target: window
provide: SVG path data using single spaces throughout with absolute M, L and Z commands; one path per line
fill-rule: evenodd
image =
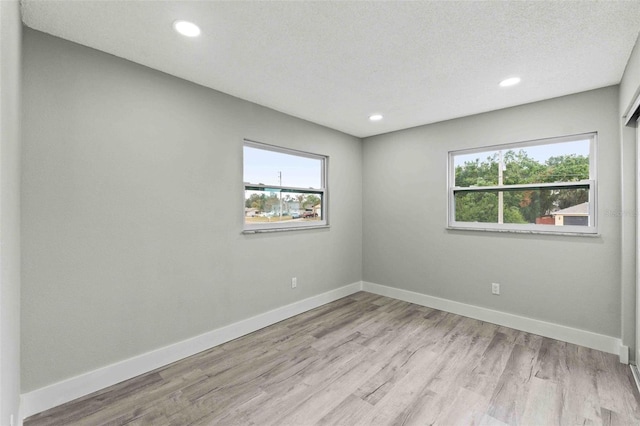
M 245 140 L 243 149 L 244 213 L 244 232 L 261 232 L 275 230 L 301 229 L 328 225 L 327 198 L 327 167 L 328 157 Z
M 595 182 L 595 133 L 533 141 L 459 151 L 449 152 L 449 212 L 448 224 L 450 228 L 576 234 L 597 234 L 595 213 L 596 209 Z

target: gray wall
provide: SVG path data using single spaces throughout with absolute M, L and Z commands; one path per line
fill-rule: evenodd
M 25 28 L 24 43 L 24 114 L 22 212 L 23 235 L 22 392 L 28 391 L 158 348 L 332 289 L 359 281 L 362 273 L 361 205 L 362 147 L 359 139 L 270 110 L 114 57 Z M 242 138 L 330 155 L 330 229 L 242 236 Z M 290 278 L 298 276 L 298 289 L 290 289 Z
M 635 340 L 636 326 L 636 267 L 637 255 L 636 242 L 637 214 L 636 200 L 637 196 L 636 187 L 637 148 L 635 123 L 632 122 L 630 126 L 624 126 L 625 116 L 640 93 L 640 44 L 637 40 L 628 62 L 620 84 L 620 95 L 619 112 L 621 131 L 621 185 L 622 193 L 620 218 L 622 229 L 621 284 L 621 312 L 622 337 L 623 343 L 631 348 L 631 360 L 636 359 L 634 355 L 637 347 Z
M 620 94 L 619 107 L 621 113 L 626 113 L 630 106 L 640 93 L 640 37 L 639 37 L 632 51 L 620 84 Z
M 621 227 L 621 256 L 620 260 L 621 282 L 621 334 L 623 345 L 630 347 L 630 359 L 635 360 L 636 341 L 635 343 L 636 323 L 636 261 L 637 257 L 636 246 L 636 223 L 637 219 L 636 206 L 636 145 L 635 128 L 624 126 L 621 121 L 621 149 L 620 162 L 621 184 L 621 205 L 618 217 Z
M 618 86 L 574 95 L 425 126 L 365 139 L 363 145 L 363 248 L 363 280 L 612 336 L 620 337 L 620 221 L 604 212 L 620 209 Z M 447 182 L 447 152 L 452 150 L 580 133 L 598 131 L 598 215 L 601 236 L 597 237 L 578 237 L 512 234 L 446 230 Z M 502 283 L 501 296 L 491 296 L 490 282 Z
M 20 192 L 20 110 L 21 46 L 22 28 L 18 1 L 0 1 L 0 237 L 0 425 L 8 425 L 12 414 L 16 422 L 20 419 L 19 413 L 20 381 L 20 212 L 19 208 Z

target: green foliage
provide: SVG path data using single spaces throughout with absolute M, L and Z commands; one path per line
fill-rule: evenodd
M 455 201 L 456 207 L 456 221 L 471 222 L 498 223 L 498 191 L 493 192 L 479 192 L 459 193 L 456 197 Z M 503 219 L 504 223 L 527 223 L 527 221 L 518 207 L 514 199 L 514 194 L 504 193 L 504 200 Z
M 460 166 L 456 167 L 455 174 L 456 186 L 464 187 L 477 186 L 490 186 L 498 184 L 498 163 L 497 154 L 492 157 L 487 157 L 486 161 L 480 161 L 480 159 L 470 162 L 465 162 L 463 167 Z
M 272 206 L 279 205 L 280 201 L 276 193 L 269 193 L 268 197 L 265 193 L 256 194 L 255 193 L 250 195 L 250 197 L 245 200 L 245 207 L 250 208 L 255 208 L 261 211 L 265 212 L 272 211 Z
M 589 178 L 589 157 L 574 154 L 552 157 L 543 164 L 532 158 L 524 150 L 504 152 L 503 184 L 508 185 L 581 181 Z M 546 190 L 533 190 L 502 191 L 504 195 L 503 212 L 504 223 L 535 223 L 536 218 L 547 215 L 552 212 L 588 201 L 588 191 L 584 189 Z M 455 201 L 457 221 L 498 223 L 498 191 L 484 192 L 457 193 Z M 482 161 L 478 158 L 455 168 L 455 184 L 459 187 L 498 186 L 499 153 L 497 152 Z
M 245 200 L 245 207 L 248 208 L 255 208 L 259 210 L 262 210 L 266 197 L 264 193 L 260 194 L 255 194 L 255 193 Z
M 321 199 L 317 196 L 313 194 L 307 194 L 303 201 L 302 206 L 306 209 L 314 208 L 313 207 L 321 202 Z

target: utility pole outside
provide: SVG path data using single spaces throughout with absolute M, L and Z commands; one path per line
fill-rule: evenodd
M 280 187 L 279 196 L 279 202 L 280 206 L 279 213 L 280 221 L 282 218 L 282 207 L 283 209 L 282 202 L 282 191 Z M 282 172 L 280 171 L 278 172 L 279 178 L 279 186 L 282 187 Z
M 504 224 L 504 208 L 503 191 L 498 191 L 498 224 Z M 503 186 L 503 179 L 504 163 L 502 150 L 500 150 L 499 153 L 498 177 L 498 186 Z

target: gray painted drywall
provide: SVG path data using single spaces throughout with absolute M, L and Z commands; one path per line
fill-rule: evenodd
M 21 47 L 22 27 L 18 0 L 0 1 L 0 237 L 0 424 L 8 425 L 13 414 L 15 424 L 21 423 L 19 412 L 20 390 L 20 208 L 20 129 Z
M 626 114 L 631 106 L 631 105 L 640 94 L 640 35 L 632 51 L 620 83 L 620 88 L 619 107 L 621 114 Z
M 621 188 L 621 206 L 618 219 L 621 226 L 621 256 L 620 260 L 621 282 L 621 333 L 622 343 L 630 348 L 630 359 L 635 361 L 636 305 L 636 261 L 637 257 L 636 246 L 636 223 L 637 219 L 636 196 L 636 152 L 635 127 L 625 127 L 621 121 L 621 154 L 620 158 Z
M 610 87 L 579 94 L 415 128 L 365 139 L 363 143 L 363 280 L 616 337 L 620 337 L 620 220 L 606 213 L 620 209 L 620 171 L 618 87 Z M 453 150 L 580 133 L 598 131 L 598 203 L 599 237 L 579 237 L 513 234 L 446 230 L 447 182 L 447 152 Z M 490 285 L 493 281 L 502 284 L 501 296 L 491 296 Z
M 361 204 L 362 140 L 301 120 L 36 31 L 24 29 L 24 111 L 22 213 L 23 234 L 22 387 L 23 393 L 158 348 L 332 289 L 359 281 L 362 273 Z M 329 155 L 330 229 L 251 235 L 243 235 L 242 152 L 243 138 Z M 298 289 L 291 290 L 290 278 L 298 277 Z
M 636 233 L 638 213 L 637 208 L 636 170 L 637 166 L 637 147 L 635 122 L 625 127 L 626 114 L 632 114 L 631 108 L 634 102 L 640 94 L 640 42 L 637 41 L 628 62 L 620 84 L 620 97 L 619 112 L 621 132 L 621 188 L 622 192 L 620 222 L 621 220 L 621 248 L 621 331 L 623 344 L 630 347 L 630 357 L 632 361 L 636 361 L 635 353 L 637 345 L 636 338 L 636 264 L 637 260 Z

